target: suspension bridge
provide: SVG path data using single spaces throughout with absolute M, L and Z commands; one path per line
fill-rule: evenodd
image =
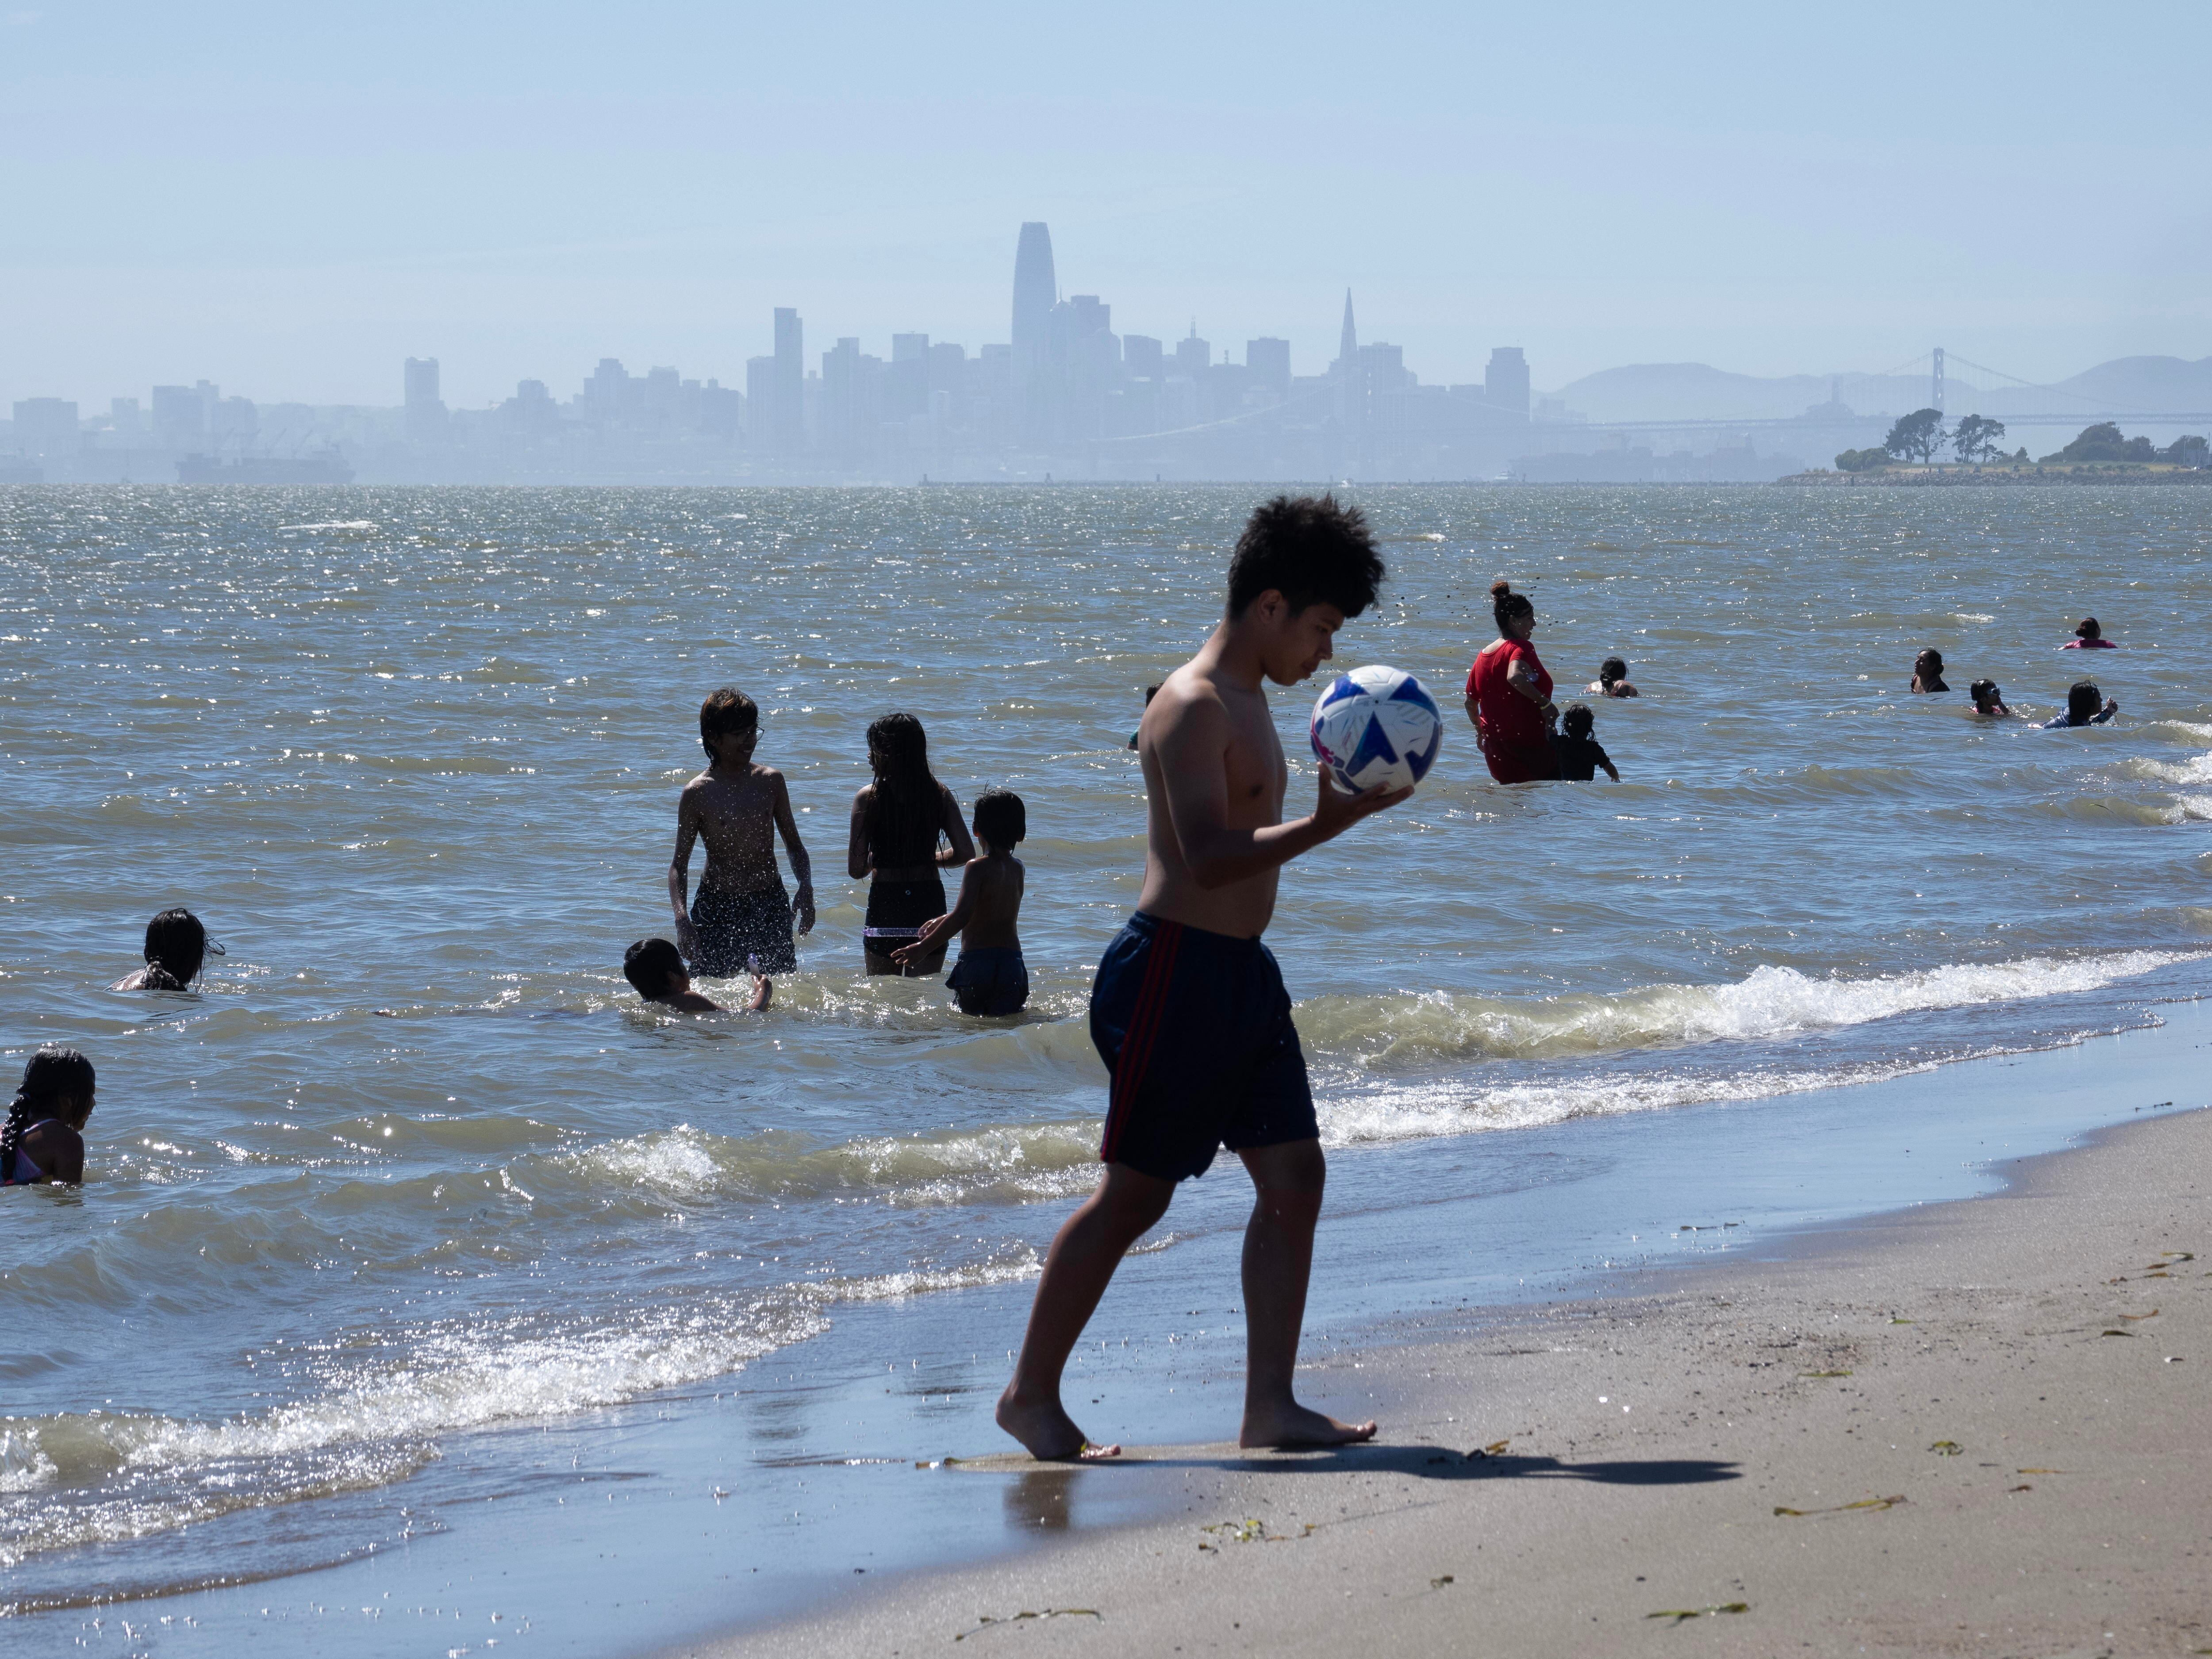
M 1900 383 L 1899 392 L 1917 380 L 1927 387 L 1918 403 L 1908 403 L 1908 408 L 1932 407 L 1949 416 L 1955 404 L 1959 413 L 1982 413 L 2016 428 L 2063 428 L 2105 422 L 2212 424 L 2212 410 L 2128 409 L 2092 395 L 2036 382 L 1958 356 L 1940 346 L 1878 374 L 1832 376 L 1831 402 L 1790 416 L 1575 421 L 1559 423 L 1582 430 L 1608 432 L 1727 432 L 1864 424 L 1878 416 L 1846 407 L 1840 387 L 1846 379 L 1863 387 L 1877 382 Z

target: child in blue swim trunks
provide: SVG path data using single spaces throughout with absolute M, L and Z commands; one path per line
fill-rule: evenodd
M 946 981 L 963 1014 L 998 1018 L 1016 1013 L 1025 1005 L 1030 987 L 1015 925 L 1025 884 L 1025 869 L 1012 851 L 1025 837 L 1025 809 L 1021 798 L 1009 791 L 993 788 L 978 798 L 972 817 L 973 833 L 981 853 L 965 865 L 959 896 L 950 911 L 928 921 L 912 943 L 891 953 L 902 969 L 943 948 L 943 941 L 957 933 L 963 937 L 963 951 Z
M 1062 1369 L 1125 1252 L 1165 1213 L 1179 1181 L 1203 1173 L 1224 1144 L 1243 1162 L 1257 1193 L 1243 1255 L 1249 1362 L 1239 1443 L 1248 1446 L 1340 1444 L 1372 1437 L 1375 1423 L 1347 1424 L 1299 1404 L 1291 1386 L 1326 1170 L 1311 1095 L 1280 972 L 1261 938 L 1274 911 L 1279 866 L 1411 791 L 1340 794 L 1322 769 L 1312 813 L 1283 823 L 1288 772 L 1264 688 L 1300 683 L 1331 656 L 1334 633 L 1372 603 L 1384 570 L 1362 515 L 1328 498 L 1279 496 L 1253 513 L 1232 556 L 1224 617 L 1197 655 L 1164 682 L 1139 731 L 1148 817 L 1147 867 L 1136 914 L 1109 945 L 1093 984 L 1090 1032 L 1111 1078 L 1099 1187 L 1059 1231 L 1046 1260 L 1015 1373 L 997 1406 L 997 1422 L 1041 1460 L 1113 1456 L 1118 1447 L 1092 1447 L 1060 1402 Z

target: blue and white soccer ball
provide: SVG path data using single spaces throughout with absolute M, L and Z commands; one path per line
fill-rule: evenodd
M 1399 790 L 1418 784 L 1429 771 L 1440 749 L 1443 726 L 1437 704 L 1414 677 L 1389 666 L 1370 665 L 1356 668 L 1335 680 L 1317 699 L 1309 727 L 1311 747 L 1340 789 L 1355 793 L 1380 786 Z

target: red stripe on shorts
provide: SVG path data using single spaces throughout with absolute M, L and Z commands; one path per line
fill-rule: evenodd
M 1164 921 L 1158 923 L 1129 1025 L 1118 1055 L 1109 1089 L 1109 1109 L 1100 1156 L 1103 1162 L 1112 1162 L 1127 1108 L 1146 1074 L 1172 978 L 1182 932 L 1181 924 Z

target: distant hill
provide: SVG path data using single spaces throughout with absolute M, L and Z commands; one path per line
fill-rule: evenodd
M 1855 374 L 1761 377 L 1731 373 L 1698 363 L 1632 365 L 1602 371 L 1538 396 L 1560 399 L 1567 409 L 1596 422 L 1684 419 L 1737 420 L 1794 418 L 1837 395 L 1858 415 L 1899 414 L 1924 406 L 1930 395 L 1926 378 Z M 2079 402 L 2087 420 L 2094 409 L 2212 410 L 2212 357 L 2192 362 L 2166 356 L 2113 359 L 2044 390 L 2014 387 L 1978 394 L 1954 378 L 1946 404 L 1952 415 L 1977 411 L 1997 416 L 2024 411 L 2055 413 Z

